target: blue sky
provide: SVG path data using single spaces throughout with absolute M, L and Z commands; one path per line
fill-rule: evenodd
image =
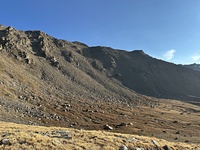
M 17 29 L 26 30 L 41 30 L 51 35 L 60 39 L 64 39 L 70 41 L 79 41 L 91 46 L 101 45 L 130 51 L 137 49 L 141 49 L 146 53 L 154 57 L 178 64 L 200 63 L 200 0 L 117 0 L 32 0 L 34 1 L 21 0 L 15 1 L 11 0 L 1 1 L 0 18 L 0 24 L 8 26 L 12 26 Z

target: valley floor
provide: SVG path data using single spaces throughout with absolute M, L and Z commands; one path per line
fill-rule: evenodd
M 170 142 L 152 137 L 141 136 L 130 134 L 125 134 L 115 133 L 103 131 L 97 131 L 79 130 L 70 128 L 52 127 L 34 126 L 18 124 L 11 123 L 5 122 L 0 122 L 0 149 L 8 149 L 12 150 L 27 149 L 38 150 L 43 149 L 43 150 L 47 149 L 72 150 L 80 150 L 85 149 L 96 150 L 100 149 L 111 150 L 116 150 L 121 149 L 126 147 L 131 150 L 144 150 L 148 149 L 151 150 L 165 149 L 180 150 L 199 150 L 199 144 L 190 144 L 178 142 Z

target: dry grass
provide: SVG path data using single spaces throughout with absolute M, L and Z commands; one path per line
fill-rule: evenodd
M 174 150 L 198 150 L 200 145 L 196 144 L 192 144 L 180 143 L 169 142 L 165 140 L 157 139 L 152 137 L 138 136 L 129 134 L 125 134 L 113 133 L 102 131 L 94 131 L 80 130 L 69 128 L 50 127 L 34 126 L 30 126 L 19 124 L 0 122 L 0 140 L 5 139 L 9 139 L 9 143 L 0 145 L 0 149 L 8 149 L 12 150 L 27 149 L 33 149 L 37 150 L 44 149 L 42 150 L 49 149 L 58 149 L 62 150 L 66 149 L 75 150 L 87 149 L 94 150 L 102 149 L 109 150 L 114 150 L 119 149 L 120 146 L 124 144 L 130 149 L 135 147 L 150 148 L 155 148 L 155 145 L 152 143 L 152 139 L 158 143 L 158 147 L 162 147 L 166 145 Z M 72 139 L 56 138 L 51 137 L 40 134 L 48 131 L 52 131 L 56 130 L 63 130 L 68 131 L 72 135 Z

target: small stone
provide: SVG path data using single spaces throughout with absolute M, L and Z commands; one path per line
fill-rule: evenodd
M 127 124 L 123 122 L 124 123 L 120 123 L 119 125 L 116 126 L 127 126 Z
M 165 150 L 172 150 L 166 145 L 162 148 Z
M 104 125 L 104 129 L 107 130 L 113 130 L 113 127 L 112 127 L 108 125 Z
M 52 144 L 57 145 L 57 144 L 60 145 L 62 143 L 58 140 L 55 140 L 55 138 L 52 142 Z
M 175 137 L 174 140 L 178 140 L 178 137 Z
M 17 98 L 22 99 L 23 99 L 23 96 L 20 96 Z
M 138 142 L 138 139 L 137 139 L 133 137 L 134 138 L 128 138 L 127 140 L 130 142 Z
M 176 123 L 180 122 L 176 120 L 174 121 L 172 122 L 174 123 Z
M 118 115 L 126 115 L 126 114 L 122 112 Z
M 0 141 L 0 145 L 11 145 L 10 140 L 11 139 L 5 138 L 7 139 L 3 139 Z
M 156 146 L 158 146 L 158 143 L 154 140 L 152 140 L 152 143 Z
M 128 148 L 124 145 L 120 146 L 120 149 L 118 150 L 128 150 Z
M 15 132 L 20 132 L 20 130 L 15 130 Z
M 128 123 L 128 125 L 132 126 L 134 124 L 132 123 Z
M 136 147 L 135 146 L 134 150 L 144 150 L 144 148 Z
M 189 140 L 185 140 L 185 143 L 189 143 Z

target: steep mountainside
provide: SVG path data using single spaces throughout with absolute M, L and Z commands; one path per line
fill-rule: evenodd
M 135 91 L 142 94 L 160 98 L 187 100 L 187 101 L 194 100 L 199 101 L 200 97 L 200 72 L 197 72 L 185 67 L 155 59 L 149 56 L 140 50 L 129 52 L 121 50 L 117 50 L 107 47 L 91 47 L 79 42 L 69 42 L 56 39 L 40 31 L 19 31 L 10 27 L 1 26 L 0 35 L 0 39 L 1 57 L 5 57 L 7 60 L 7 55 L 14 59 L 16 62 L 25 67 L 26 71 L 36 78 L 41 79 L 51 86 L 51 90 L 63 90 L 65 94 L 82 98 L 111 100 L 130 102 L 133 98 L 137 100 L 137 94 L 132 91 Z
M 0 34 L 1 54 L 2 60 L 4 59 L 8 61 L 4 63 L 10 63 L 9 60 L 16 64 L 16 68 L 11 71 L 15 72 L 22 71 L 24 74 L 27 73 L 27 78 L 32 79 L 37 79 L 40 85 L 44 80 L 44 83 L 48 84 L 48 91 L 51 93 L 55 92 L 61 95 L 83 98 L 95 99 L 96 100 L 101 99 L 109 101 L 112 100 L 130 101 L 134 98 L 137 98 L 137 94 L 127 88 L 120 83 L 111 78 L 107 78 L 107 76 L 103 74 L 99 71 L 92 67 L 89 60 L 81 54 L 81 50 L 87 47 L 86 45 L 76 42 L 71 43 L 66 41 L 56 39 L 42 32 L 38 31 L 19 31 L 14 29 L 10 27 L 6 28 L 1 27 Z
M 140 50 L 136 50 L 131 52 L 116 50 L 110 48 L 104 47 L 92 47 L 88 48 L 83 48 L 83 55 L 91 60 L 93 67 L 102 72 L 106 72 L 106 75 L 110 78 L 114 78 L 119 81 L 125 86 L 139 93 L 151 96 L 160 98 L 164 98 L 184 100 L 188 101 L 193 100 L 200 101 L 200 95 L 199 91 L 200 85 L 200 73 L 192 70 L 185 67 L 162 61 L 163 60 L 158 60 L 149 56 Z

